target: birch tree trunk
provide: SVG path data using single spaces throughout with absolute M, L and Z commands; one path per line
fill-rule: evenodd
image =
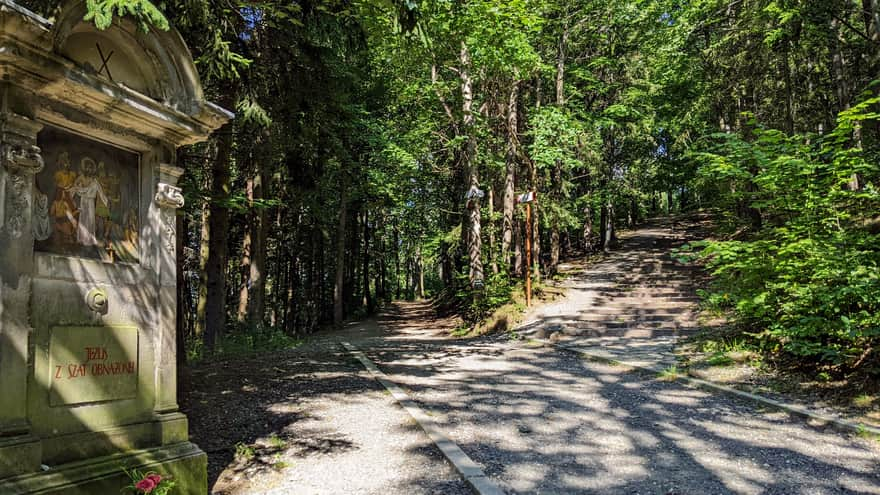
M 462 130 L 466 138 L 461 157 L 462 166 L 465 171 L 465 187 L 468 197 L 465 217 L 466 221 L 462 232 L 465 232 L 466 248 L 469 260 L 469 275 L 471 288 L 482 287 L 484 276 L 481 255 L 481 219 L 479 189 L 479 179 L 476 159 L 476 138 L 474 134 L 475 117 L 473 111 L 474 100 L 470 53 L 466 44 L 462 41 L 460 55 L 460 72 L 462 99 Z
M 507 108 L 507 128 L 508 136 L 505 177 L 503 197 L 503 215 L 501 256 L 505 269 L 509 271 L 511 264 L 511 246 L 513 239 L 515 204 L 515 178 L 517 166 L 518 101 L 519 95 L 519 81 L 514 81 L 509 92 Z

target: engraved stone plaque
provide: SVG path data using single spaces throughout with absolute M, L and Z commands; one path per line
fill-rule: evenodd
M 51 330 L 50 343 L 50 405 L 55 406 L 133 398 L 137 395 L 138 381 L 138 328 L 115 326 L 111 327 L 56 327 Z

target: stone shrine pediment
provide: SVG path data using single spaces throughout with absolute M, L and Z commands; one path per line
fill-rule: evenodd
M 103 31 L 97 29 L 92 22 L 82 20 L 86 14 L 86 3 L 81 0 L 71 0 L 60 9 L 62 13 L 52 27 L 53 51 L 68 58 L 83 72 L 95 76 L 104 82 L 123 86 L 156 100 L 175 107 L 184 112 L 191 111 L 185 104 L 203 99 L 201 85 L 189 51 L 177 32 L 173 30 L 165 31 L 150 26 L 142 27 L 125 17 L 116 16 L 112 25 Z
M 56 19 L 50 21 L 28 11 L 8 0 L 0 0 L 0 79 L 17 81 L 21 87 L 42 95 L 46 100 L 31 111 L 37 119 L 52 123 L 63 121 L 67 128 L 71 122 L 86 120 L 75 113 L 103 115 L 107 130 L 102 139 L 114 141 L 125 127 L 145 138 L 161 140 L 179 146 L 204 140 L 216 128 L 231 117 L 230 113 L 206 101 L 198 74 L 189 51 L 178 32 L 173 29 L 166 31 L 150 26 L 144 28 L 126 17 L 115 16 L 111 26 L 104 30 L 98 30 L 92 22 L 83 20 L 87 12 L 85 0 L 69 0 L 62 6 Z M 140 143 L 115 143 L 138 148 L 146 148 L 142 138 Z

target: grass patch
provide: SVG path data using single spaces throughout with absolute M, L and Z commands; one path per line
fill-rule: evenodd
M 268 441 L 268 445 L 273 448 L 278 449 L 282 449 L 286 447 L 286 441 L 274 434 L 270 436 Z
M 869 394 L 861 394 L 853 398 L 852 403 L 853 406 L 860 409 L 868 409 L 872 407 L 877 400 L 877 397 Z
M 280 471 L 285 469 L 291 466 L 291 464 L 283 460 L 280 453 L 276 453 L 273 457 L 272 467 L 276 470 Z
M 657 380 L 670 382 L 676 380 L 683 376 L 683 374 L 676 365 L 671 365 L 658 373 Z
M 729 366 L 734 364 L 735 362 L 732 358 L 725 353 L 716 353 L 711 356 L 705 361 L 708 365 L 713 366 Z
M 235 457 L 241 459 L 248 460 L 254 458 L 256 454 L 256 450 L 253 446 L 246 444 L 242 442 L 238 442 L 235 446 Z
M 867 429 L 867 427 L 863 424 L 858 424 L 856 432 L 856 435 L 861 438 L 878 442 L 880 442 L 880 435 L 877 434 Z

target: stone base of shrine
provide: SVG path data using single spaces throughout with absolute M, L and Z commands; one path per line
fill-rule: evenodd
M 203 495 L 207 494 L 207 455 L 191 442 L 182 442 L 155 448 L 133 451 L 54 466 L 43 472 L 25 475 L 0 481 L 0 492 L 6 495 L 38 494 L 43 495 L 82 495 L 121 494 L 123 488 L 131 484 L 131 480 L 124 470 L 136 470 L 142 473 L 152 472 L 171 477 L 175 483 L 173 494 L 190 495 Z

